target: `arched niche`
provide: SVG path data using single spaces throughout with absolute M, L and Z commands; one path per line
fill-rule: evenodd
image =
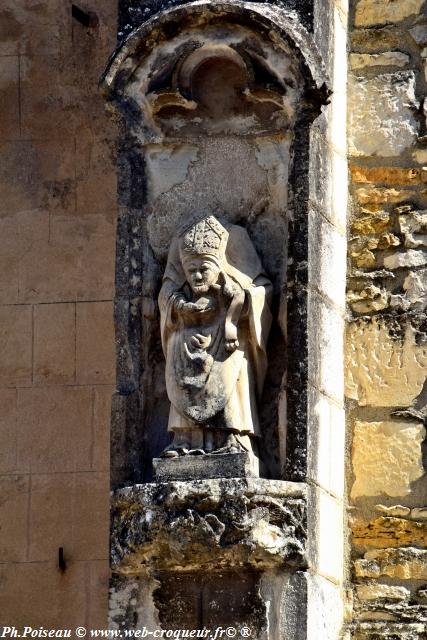
M 160 343 L 157 298 L 170 241 L 179 228 L 192 217 L 205 212 L 246 228 L 274 285 L 274 320 L 268 347 L 269 367 L 260 411 L 263 433 L 263 449 L 268 477 L 301 480 L 306 478 L 307 428 L 307 352 L 309 339 L 307 324 L 309 163 L 310 159 L 310 128 L 328 98 L 328 84 L 320 58 L 311 37 L 293 14 L 269 5 L 235 2 L 193 2 L 159 13 L 133 31 L 113 55 L 102 80 L 102 89 L 108 101 L 121 117 L 122 131 L 119 159 L 119 202 L 121 206 L 118 233 L 116 321 L 117 327 L 119 392 L 115 402 L 112 461 L 114 485 L 128 484 L 151 479 L 151 461 L 167 443 L 168 402 L 164 382 L 164 365 Z

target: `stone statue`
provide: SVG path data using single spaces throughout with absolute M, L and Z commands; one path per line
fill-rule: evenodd
M 189 226 L 172 241 L 159 298 L 162 344 L 166 360 L 166 384 L 168 396 L 171 403 L 168 430 L 173 433 L 173 441 L 162 454 L 163 458 L 189 454 L 257 452 L 257 439 L 260 435 L 257 403 L 261 396 L 267 363 L 266 343 L 271 323 L 271 283 L 264 274 L 261 263 L 245 229 L 239 226 L 226 224 L 227 229 L 213 216 L 207 216 Z

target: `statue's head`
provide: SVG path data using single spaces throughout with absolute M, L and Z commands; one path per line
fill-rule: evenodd
M 210 257 L 212 256 L 194 255 L 188 255 L 183 263 L 183 267 L 186 279 L 194 293 L 199 294 L 203 294 L 208 292 L 212 285 L 217 283 L 221 270 L 221 266 Z
M 228 232 L 214 216 L 209 216 L 189 226 L 181 236 L 179 245 L 181 261 L 186 278 L 194 293 L 200 294 L 207 293 L 211 286 L 217 283 L 220 274 L 225 264 L 225 253 L 228 237 Z

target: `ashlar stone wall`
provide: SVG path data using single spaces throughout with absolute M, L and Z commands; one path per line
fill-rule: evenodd
M 350 160 L 352 208 L 349 248 L 348 302 L 350 313 L 347 334 L 347 389 L 351 460 L 348 472 L 351 543 L 350 571 L 354 582 L 354 608 L 352 629 L 357 639 L 395 638 L 416 640 L 425 637 L 427 616 L 426 507 L 425 447 L 427 336 L 426 332 L 427 278 L 427 176 L 426 95 L 427 18 L 424 0 L 359 0 L 353 3 L 349 82 L 349 109 L 348 136 Z
M 0 241 L 0 586 L 0 625 L 67 628 L 81 624 L 100 628 L 106 625 L 108 578 L 109 458 L 110 401 L 115 381 L 113 314 L 116 201 L 116 181 L 113 149 L 114 127 L 106 116 L 97 85 L 106 58 L 114 46 L 116 34 L 116 3 L 108 0 L 77 3 L 82 9 L 96 12 L 97 24 L 88 29 L 72 17 L 71 3 L 64 0 L 3 0 L 0 5 Z M 65 571 L 58 570 L 58 548 L 64 549 Z

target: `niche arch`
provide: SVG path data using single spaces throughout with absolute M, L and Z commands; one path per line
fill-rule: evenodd
M 102 80 L 101 87 L 110 105 L 120 114 L 122 131 L 119 159 L 119 193 L 120 215 L 118 229 L 116 318 L 118 350 L 118 391 L 114 407 L 112 450 L 113 485 L 117 486 L 151 480 L 151 460 L 165 447 L 168 404 L 163 383 L 163 369 L 156 301 L 170 240 L 177 228 L 199 212 L 209 212 L 246 227 L 274 284 L 274 323 L 269 346 L 270 363 L 261 410 L 267 476 L 274 479 L 305 480 L 307 475 L 308 421 L 308 345 L 310 340 L 307 316 L 310 253 L 308 229 L 310 142 L 310 128 L 329 97 L 328 80 L 313 39 L 292 13 L 266 4 L 203 1 L 184 4 L 155 15 L 132 32 L 113 54 Z

